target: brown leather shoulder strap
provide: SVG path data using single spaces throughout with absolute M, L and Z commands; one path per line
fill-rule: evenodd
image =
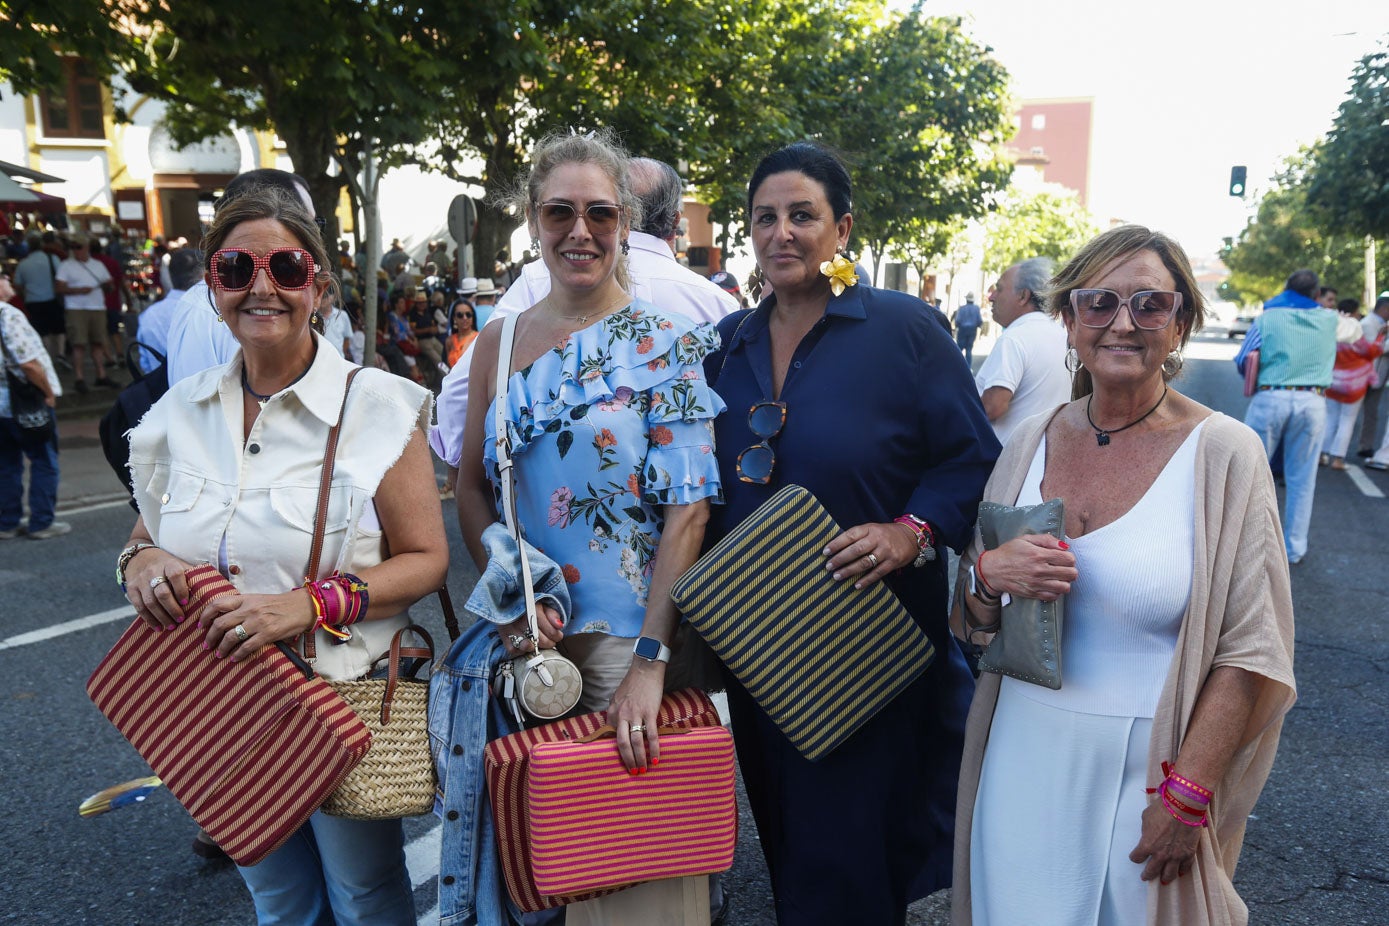
M 328 507 L 337 449 L 346 406 L 353 380 L 363 368 L 357 366 L 348 374 L 342 402 L 337 420 L 329 430 L 322 467 L 314 529 L 310 553 L 305 573 L 305 583 L 316 581 L 325 537 Z M 304 653 L 309 658 L 314 658 L 316 649 L 312 632 L 305 634 Z

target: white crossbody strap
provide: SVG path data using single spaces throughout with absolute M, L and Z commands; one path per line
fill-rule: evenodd
M 525 551 L 519 518 L 517 514 L 514 463 L 510 453 L 511 436 L 507 423 L 508 388 L 512 365 L 512 355 L 516 326 L 519 315 L 513 314 L 504 319 L 499 348 L 494 405 L 495 411 L 495 448 L 498 468 L 502 481 L 503 517 L 517 544 L 523 592 L 529 626 L 529 634 L 535 654 L 539 652 L 539 632 L 533 582 L 529 561 Z

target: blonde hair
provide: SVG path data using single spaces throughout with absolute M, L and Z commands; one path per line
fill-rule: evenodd
M 1147 251 L 1154 253 L 1173 277 L 1176 290 L 1183 298 L 1174 323 L 1182 324 L 1181 346 L 1185 347 L 1193 333 L 1204 326 L 1206 304 L 1194 276 L 1190 262 L 1182 247 L 1171 237 L 1138 225 L 1121 225 L 1102 233 L 1087 243 L 1051 280 L 1045 296 L 1046 311 L 1055 318 L 1074 320 L 1070 299 L 1072 291 L 1083 287 L 1116 261 Z M 1093 392 L 1093 384 L 1089 371 L 1082 367 L 1074 374 L 1072 398 L 1079 398 Z M 1164 369 L 1162 374 L 1166 382 L 1173 377 Z
M 511 204 L 526 216 L 528 223 L 534 226 L 537 221 L 536 211 L 544 185 L 559 166 L 576 163 L 596 165 L 612 182 L 617 192 L 618 204 L 624 212 L 629 230 L 642 224 L 642 205 L 632 190 L 628 167 L 629 158 L 612 130 L 604 128 L 581 134 L 574 132 L 552 132 L 540 140 L 532 151 L 529 172 L 517 185 L 510 197 Z M 631 291 L 626 256 L 619 254 L 615 269 L 616 280 L 623 290 Z

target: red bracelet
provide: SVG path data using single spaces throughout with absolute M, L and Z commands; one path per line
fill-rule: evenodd
M 1001 594 L 995 592 L 985 576 L 982 566 L 982 562 L 988 551 L 983 551 L 975 563 L 975 570 L 980 583 L 988 594 L 995 598 L 1001 598 Z
M 1204 817 L 1207 812 L 1205 808 L 1199 808 L 1192 807 L 1182 801 L 1172 794 L 1171 782 L 1164 782 L 1162 789 L 1167 798 L 1171 803 L 1184 812 L 1196 818 Z
M 1201 815 L 1200 819 L 1194 822 L 1189 820 L 1182 816 L 1178 810 L 1173 806 L 1172 799 L 1167 796 L 1165 788 L 1160 788 L 1159 793 L 1165 810 L 1176 820 L 1184 825 L 1194 828 L 1204 827 L 1208 825 L 1204 815 Z
M 1196 784 L 1188 779 L 1176 774 L 1174 770 L 1169 769 L 1166 774 L 1170 780 L 1193 792 L 1192 797 L 1198 799 L 1203 797 L 1207 803 L 1213 798 L 1213 792 Z

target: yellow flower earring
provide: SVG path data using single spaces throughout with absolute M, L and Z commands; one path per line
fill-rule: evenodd
M 856 285 L 859 279 L 855 271 L 855 264 L 842 255 L 837 255 L 831 260 L 823 262 L 820 266 L 820 272 L 829 278 L 833 294 L 837 297 L 847 288 Z

